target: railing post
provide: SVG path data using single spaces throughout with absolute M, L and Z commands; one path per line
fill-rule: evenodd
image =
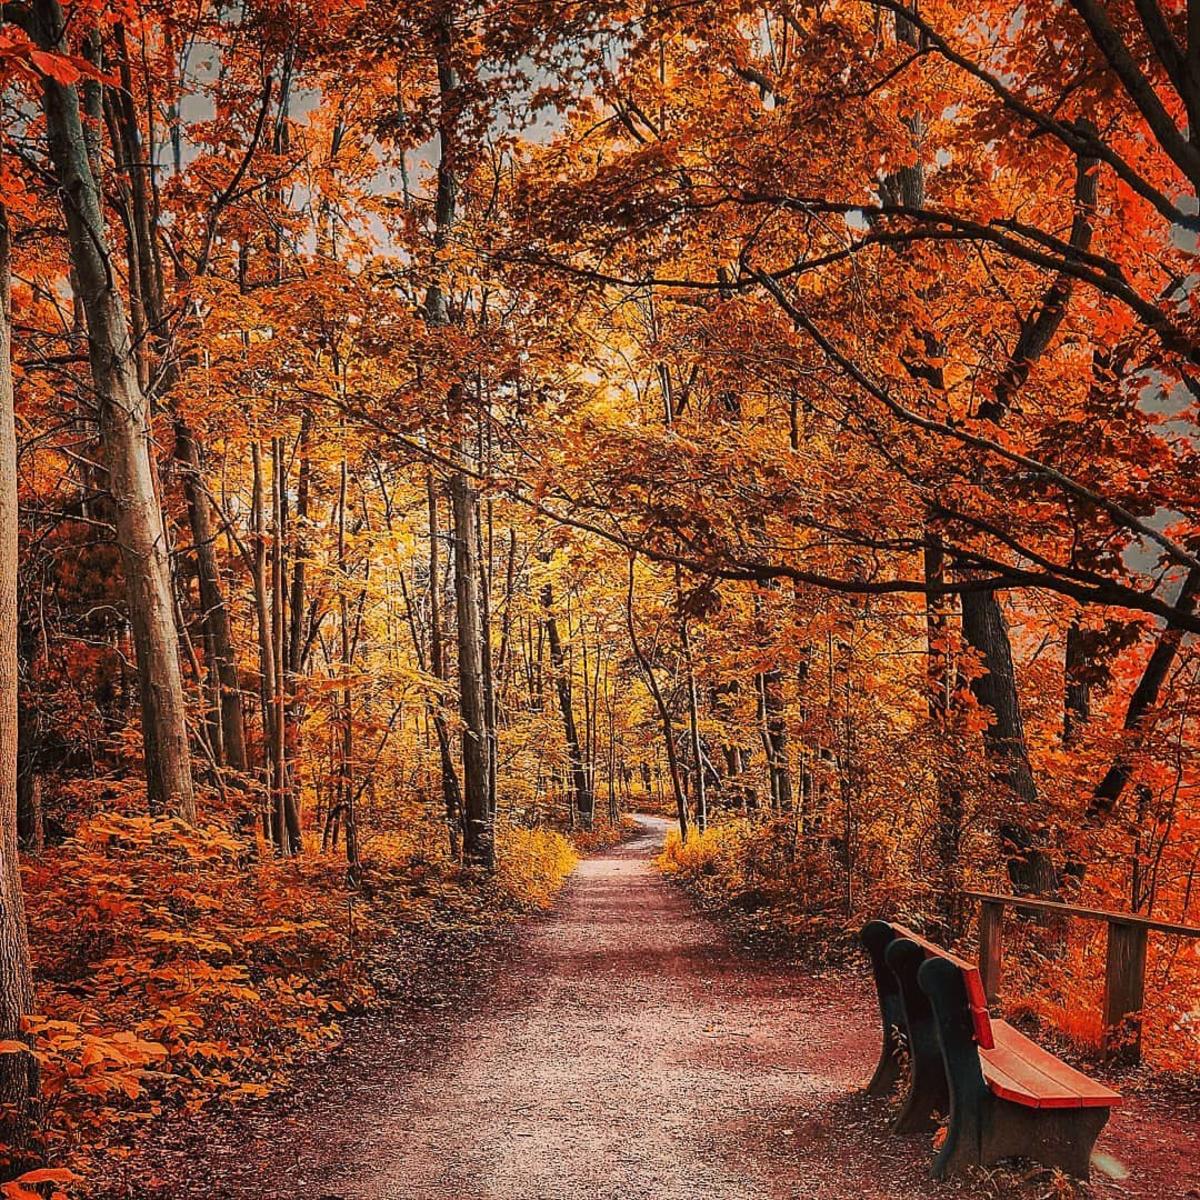
M 1003 961 L 1003 938 L 1004 904 L 984 899 L 981 903 L 979 931 L 979 953 L 981 978 L 989 1008 L 998 1004 L 1002 979 Z
M 1147 942 L 1147 928 L 1111 920 L 1108 925 L 1108 936 L 1104 1004 L 1105 1048 L 1108 1059 L 1121 1063 L 1132 1065 L 1140 1062 L 1142 1029 L 1141 1011 L 1143 1007 Z

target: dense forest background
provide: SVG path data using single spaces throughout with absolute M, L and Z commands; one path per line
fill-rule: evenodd
M 836 945 L 870 913 L 898 912 L 951 939 L 970 933 L 962 887 L 1012 889 L 1196 923 L 1200 916 L 1197 703 L 1200 338 L 1195 299 L 1200 153 L 1200 8 L 1174 0 L 951 3 L 884 0 L 536 3 L 25 0 L 0 6 L 0 526 L 0 793 L 5 821 L 0 922 L 0 1089 L 17 1166 L 38 1146 L 63 1173 L 165 1111 L 259 1095 L 293 1058 L 335 1036 L 343 1015 L 405 990 L 419 961 L 459 952 L 503 913 L 548 902 L 581 849 L 619 834 L 623 811 L 654 806 L 679 818 L 667 863 L 769 927 Z M 1083 933 L 1026 955 L 1029 1010 L 1083 1041 L 1097 1038 L 1103 946 Z M 1194 1069 L 1200 1037 L 1196 943 L 1155 942 L 1146 1053 L 1158 1067 Z

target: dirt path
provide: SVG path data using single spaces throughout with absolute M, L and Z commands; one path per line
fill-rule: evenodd
M 931 1185 L 926 1177 L 930 1153 L 927 1139 L 896 1139 L 886 1133 L 884 1106 L 858 1094 L 876 1049 L 875 1017 L 864 974 L 813 975 L 747 958 L 735 950 L 649 863 L 668 823 L 645 817 L 645 832 L 634 841 L 583 863 L 557 911 L 531 927 L 456 1030 L 445 1011 L 408 1036 L 384 1029 L 355 1043 L 322 1078 L 322 1091 L 287 1118 L 263 1116 L 239 1123 L 235 1143 L 215 1130 L 193 1179 L 197 1196 L 310 1197 L 317 1200 L 755 1200 L 799 1198 L 882 1200 L 983 1194 L 976 1187 Z M 1114 1163 L 1138 1156 L 1136 1179 L 1098 1178 L 1098 1196 L 1184 1197 L 1199 1180 L 1185 1128 L 1165 1126 L 1137 1103 L 1118 1119 L 1102 1147 Z M 1150 1122 L 1159 1143 L 1151 1155 L 1142 1143 Z

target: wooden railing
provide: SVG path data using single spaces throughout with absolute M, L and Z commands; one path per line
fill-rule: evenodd
M 1107 946 L 1103 1012 L 1106 1055 L 1112 1060 L 1132 1065 L 1141 1060 L 1142 1010 L 1144 1006 L 1146 958 L 1148 935 L 1153 932 L 1200 940 L 1200 928 L 1172 923 L 1134 914 L 1105 911 L 1041 899 L 983 892 L 963 891 L 964 898 L 980 901 L 979 946 L 979 966 L 989 1006 L 998 1003 L 1003 971 L 1004 909 L 1014 908 L 1107 924 Z

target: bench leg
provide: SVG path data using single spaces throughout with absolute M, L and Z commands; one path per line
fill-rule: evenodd
M 964 984 L 959 969 L 944 958 L 931 958 L 920 965 L 917 973 L 920 990 L 927 997 L 933 1013 L 949 1096 L 949 1117 L 946 1138 L 932 1168 L 933 1177 L 939 1179 L 981 1162 L 983 1130 L 990 1124 L 992 1096 L 983 1077 Z
M 916 1071 L 916 1058 L 908 1090 L 893 1124 L 893 1131 L 900 1134 L 921 1133 L 930 1131 L 936 1126 L 936 1115 L 946 1113 L 948 1107 L 947 1092 L 944 1075 L 940 1071 L 933 1077 L 918 1078 Z
M 869 1096 L 881 1096 L 888 1095 L 895 1089 L 901 1074 L 899 1054 L 900 1048 L 894 1029 L 886 1033 L 880 1059 L 871 1078 L 864 1089 Z
M 989 1119 L 984 1126 L 981 1147 L 981 1164 L 987 1166 L 1009 1157 L 1026 1158 L 1084 1180 L 1088 1178 L 1093 1147 L 1109 1116 L 1109 1108 L 1033 1109 L 994 1098 Z
M 939 1180 L 962 1173 L 969 1167 L 979 1165 L 982 1160 L 982 1129 L 988 1118 L 990 1094 L 985 1093 L 969 1096 L 952 1096 L 945 1139 L 934 1161 L 931 1172 L 933 1178 Z
M 898 982 L 907 1034 L 910 1063 L 909 1087 L 893 1125 L 893 1131 L 901 1134 L 927 1132 L 935 1126 L 935 1114 L 945 1114 L 949 1107 L 949 1095 L 945 1069 L 932 1008 L 928 998 L 918 985 L 917 975 L 925 954 L 914 942 L 902 937 L 891 942 L 885 953 L 885 961 Z
M 881 921 L 871 921 L 861 932 L 860 939 L 869 956 L 877 992 L 882 1029 L 882 1046 L 879 1061 L 865 1089 L 870 1096 L 880 1096 L 890 1094 L 898 1082 L 901 1072 L 900 1053 L 903 1019 L 899 991 L 896 981 L 884 960 L 885 950 L 895 936 L 891 926 Z
M 977 1103 L 952 1110 L 946 1140 L 934 1163 L 933 1176 L 938 1179 L 962 1173 L 970 1166 L 991 1166 L 1005 1159 L 1024 1158 L 1087 1181 L 1092 1150 L 1109 1117 L 1109 1108 L 1033 1109 L 986 1094 L 978 1096 Z

